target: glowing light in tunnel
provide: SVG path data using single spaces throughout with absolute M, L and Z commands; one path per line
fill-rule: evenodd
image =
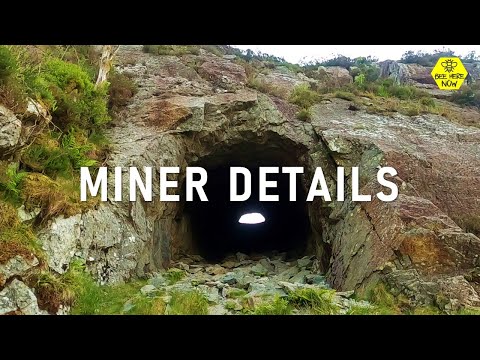
M 262 214 L 258 213 L 249 213 L 242 215 L 239 220 L 239 223 L 246 224 L 257 224 L 265 222 L 265 218 Z

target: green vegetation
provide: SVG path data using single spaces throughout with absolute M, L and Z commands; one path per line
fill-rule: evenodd
M 303 65 L 303 67 L 306 71 L 318 69 L 319 66 L 323 66 L 327 67 L 336 66 L 344 68 L 348 70 L 352 68 L 371 65 L 379 60 L 371 56 L 365 57 L 360 57 L 352 59 L 343 55 L 338 54 L 333 57 L 329 59 L 321 60 L 314 60 Z
M 300 109 L 297 113 L 296 116 L 299 120 L 303 121 L 307 121 L 311 119 L 312 114 L 310 109 L 308 109 L 302 108 L 304 109 Z
M 356 96 L 352 93 L 344 91 L 337 91 L 334 93 L 334 97 L 342 99 L 349 101 L 354 101 L 355 97 Z
M 167 55 L 178 56 L 191 54 L 196 55 L 200 55 L 200 48 L 208 52 L 217 56 L 222 56 L 228 53 L 231 53 L 232 48 L 228 46 L 212 45 L 143 45 L 143 52 L 150 53 L 156 55 Z
M 333 290 L 321 289 L 315 289 L 305 288 L 303 289 L 299 289 L 289 294 L 288 298 L 288 302 L 292 305 L 296 307 L 303 307 L 309 309 L 310 312 L 317 315 L 338 314 L 339 310 L 340 310 L 338 306 L 332 302 L 333 297 L 335 292 Z
M 389 291 L 384 283 L 380 282 L 373 288 L 368 296 L 368 300 L 380 310 L 378 311 L 386 312 L 390 312 L 394 314 L 400 314 L 401 310 L 399 300 Z M 399 299 L 402 300 L 400 304 L 403 304 L 403 299 Z
M 45 175 L 37 173 L 29 173 L 24 180 L 22 188 L 22 198 L 27 209 L 40 208 L 41 210 L 39 217 L 39 221 L 45 221 L 53 217 L 61 215 L 68 217 L 92 208 L 99 203 L 99 198 L 90 198 L 85 202 L 80 202 L 79 189 L 79 178 L 75 177 L 71 179 L 58 178 L 57 180 L 53 180 Z
M 41 270 L 30 275 L 27 279 L 30 286 L 35 289 L 36 294 L 39 305 L 41 308 L 46 310 L 50 313 L 56 313 L 59 309 L 61 305 L 66 306 L 71 306 L 74 302 L 76 298 L 76 293 L 80 290 L 78 287 L 78 275 L 75 270 L 76 264 L 73 263 L 70 270 L 63 276 L 56 275 L 51 270 Z
M 4 263 L 17 255 L 26 256 L 24 257 L 29 258 L 33 255 L 41 256 L 41 251 L 33 232 L 30 227 L 21 223 L 18 218 L 16 210 L 14 206 L 0 199 L 0 264 Z
M 59 276 L 48 271 L 43 271 L 33 276 L 30 280 L 30 284 L 35 287 L 40 306 L 52 312 L 56 312 L 61 304 L 72 306 L 72 314 L 87 315 L 106 314 L 163 314 L 165 310 L 165 303 L 158 297 L 147 297 L 141 294 L 140 289 L 146 282 L 139 281 L 109 286 L 99 286 L 86 271 L 82 261 L 76 260 L 71 263 L 67 272 Z
M 448 49 L 447 50 L 441 49 L 443 50 L 436 50 L 432 53 L 428 53 L 421 51 L 413 52 L 415 51 L 408 51 L 403 54 L 400 61 L 404 63 L 414 63 L 429 67 L 433 67 L 436 63 L 440 57 L 449 57 L 456 56 L 454 52 Z
M 208 302 L 206 298 L 197 290 L 192 291 L 186 292 L 174 291 L 171 295 L 171 299 L 167 310 L 167 314 L 172 315 L 208 315 Z
M 234 54 L 238 56 L 236 62 L 245 67 L 248 80 L 247 85 L 261 92 L 290 101 L 300 107 L 296 115 L 299 120 L 308 121 L 312 115 L 310 107 L 323 98 L 336 97 L 351 101 L 361 108 L 366 103 L 366 112 L 387 115 L 397 112 L 409 116 L 415 116 L 428 113 L 444 116 L 453 121 L 464 123 L 461 111 L 447 104 L 436 101 L 432 95 L 414 86 L 397 84 L 392 78 L 380 79 L 380 68 L 375 57 L 361 57 L 353 59 L 342 55 L 338 55 L 330 59 L 303 64 L 300 69 L 287 66 L 282 59 L 251 51 L 241 51 L 227 46 L 221 49 L 229 54 Z M 278 68 L 282 66 L 296 72 L 302 72 L 309 77 L 320 81 L 322 86 L 317 88 L 316 84 L 297 86 L 290 95 L 287 87 L 277 86 L 266 77 L 262 77 L 259 73 L 268 74 L 272 68 Z M 460 105 L 471 106 L 480 106 L 480 84 L 469 84 L 453 94 L 449 100 Z M 353 84 L 341 85 L 331 80 L 329 75 L 321 70 L 322 66 L 338 66 L 347 69 L 354 80 Z M 409 53 L 404 55 L 405 62 L 415 62 L 414 59 L 422 59 L 421 63 L 431 63 L 440 56 L 449 55 L 449 51 L 437 51 L 433 54 Z M 468 62 L 478 61 L 478 56 L 474 53 L 470 53 L 464 60 Z M 372 102 L 365 101 L 368 97 Z
M 19 72 L 19 65 L 14 54 L 11 50 L 11 47 L 0 45 L 0 103 L 15 112 L 21 113 L 25 110 L 27 105 L 26 98 L 26 89 L 22 82 L 21 76 Z
M 166 278 L 169 285 L 172 285 L 184 278 L 186 274 L 185 273 L 184 271 L 176 268 L 170 268 L 164 275 L 165 279 Z
M 233 299 L 242 297 L 246 295 L 247 293 L 247 291 L 243 289 L 240 289 L 234 288 L 228 292 L 228 297 L 233 298 Z
M 294 104 L 300 107 L 300 109 L 296 116 L 299 120 L 303 120 L 305 121 L 311 118 L 311 114 L 310 109 L 314 104 L 319 102 L 322 98 L 318 92 L 312 90 L 310 84 L 300 84 L 294 88 L 290 96 L 289 101 Z
M 200 47 L 196 45 L 143 45 L 143 51 L 147 53 L 151 53 L 157 55 L 171 55 L 178 56 L 188 54 L 193 54 L 198 55 Z
M 2 45 L 0 48 L 0 82 L 4 82 L 7 79 L 15 74 L 17 70 L 17 63 L 15 58 L 7 46 Z
M 437 307 L 433 306 L 419 306 L 413 307 L 407 298 L 402 294 L 395 296 L 392 294 L 384 283 L 380 282 L 370 289 L 366 295 L 366 299 L 370 302 L 370 306 L 366 307 L 360 306 L 354 306 L 349 310 L 348 314 L 355 315 L 400 315 L 404 314 L 417 315 L 436 315 L 444 313 Z
M 480 218 L 475 216 L 466 216 L 462 217 L 457 217 L 453 219 L 465 232 L 467 232 L 475 234 L 476 236 L 480 236 Z
M 480 108 L 480 81 L 478 81 L 474 84 L 470 85 L 464 85 L 460 90 L 456 91 L 451 95 L 450 100 L 455 103 L 466 106 L 472 106 Z
M 3 195 L 6 200 L 10 200 L 12 203 L 17 204 L 20 202 L 20 187 L 23 181 L 27 175 L 27 172 L 18 170 L 18 163 L 11 163 L 6 169 L 4 179 L 0 178 L 0 188 L 3 192 Z
M 120 73 L 112 69 L 108 80 L 110 84 L 108 92 L 108 108 L 111 110 L 117 110 L 127 105 L 132 97 L 138 92 L 138 87 L 130 77 L 124 73 Z
M 80 167 L 87 166 L 94 169 L 104 163 L 109 151 L 109 143 L 103 135 L 104 126 L 121 107 L 126 105 L 136 91 L 133 81 L 125 75 L 112 71 L 107 82 L 99 86 L 95 85 L 100 55 L 93 46 L 0 46 L 0 102 L 21 116 L 25 111 L 28 97 L 36 100 L 52 117 L 51 123 L 37 123 L 28 142 L 21 151 L 18 164 L 0 168 L 0 197 L 18 206 L 23 202 L 27 208 L 41 207 L 40 221 L 61 214 L 68 216 L 85 210 L 97 204 L 94 200 L 88 202 L 87 206 L 80 204 L 78 182 Z
M 42 65 L 40 75 L 34 79 L 32 85 L 37 96 L 52 112 L 56 125 L 62 129 L 67 129 L 72 125 L 80 126 L 83 128 L 89 129 L 95 126 L 104 124 L 110 120 L 107 108 L 107 97 L 108 85 L 95 87 L 94 79 L 79 65 L 54 58 L 46 60 Z
M 247 85 L 248 86 L 261 92 L 267 94 L 284 99 L 287 97 L 287 91 L 284 89 L 277 87 L 265 80 L 259 77 L 255 77 L 253 74 L 253 76 L 248 78 Z
M 307 109 L 313 105 L 317 102 L 321 100 L 321 96 L 310 88 L 309 84 L 302 84 L 295 87 L 291 93 L 289 101 L 294 104 L 302 108 Z
M 390 315 L 395 314 L 392 310 L 388 308 L 371 305 L 372 306 L 363 306 L 355 305 L 351 307 L 350 308 L 346 314 L 349 315 Z
M 463 308 L 465 309 L 461 309 L 455 312 L 455 315 L 480 315 L 480 308 Z
M 380 97 L 392 97 L 397 98 L 401 100 L 410 100 L 426 98 L 432 97 L 427 93 L 423 91 L 412 86 L 402 85 L 396 84 L 393 79 L 384 79 L 371 82 L 365 82 L 362 84 L 355 84 L 358 90 L 373 94 Z
M 106 147 L 96 145 L 86 136 L 87 132 L 78 130 L 75 128 L 70 128 L 70 130 L 62 134 L 54 131 L 47 132 L 36 138 L 34 142 L 22 152 L 22 163 L 29 169 L 35 171 L 44 173 L 54 178 L 61 174 L 64 177 L 70 177 L 77 172 L 82 166 L 95 167 L 105 154 Z
M 250 49 L 242 50 L 235 48 L 226 46 L 225 49 L 226 53 L 235 55 L 241 59 L 248 63 L 255 63 L 255 62 L 264 64 L 267 68 L 280 67 L 284 67 L 290 71 L 294 72 L 294 73 L 302 71 L 302 67 L 298 65 L 287 62 L 284 58 L 271 55 L 260 52 L 256 52 Z
M 261 304 L 260 306 L 256 307 L 253 313 L 255 315 L 289 315 L 292 313 L 293 307 L 288 300 L 280 298 L 281 297 L 277 296 L 270 302 L 266 302 Z

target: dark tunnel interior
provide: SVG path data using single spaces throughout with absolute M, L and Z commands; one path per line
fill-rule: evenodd
M 255 147 L 246 152 L 239 152 L 237 157 L 231 155 L 224 158 L 222 162 L 210 166 L 202 165 L 208 171 L 208 180 L 204 188 L 209 201 L 202 203 L 194 190 L 194 201 L 185 203 L 184 211 L 189 215 L 194 246 L 201 256 L 210 261 L 219 261 L 228 255 L 238 252 L 249 254 L 263 254 L 277 252 L 287 252 L 288 257 L 299 256 L 305 253 L 310 232 L 310 228 L 305 199 L 305 192 L 301 184 L 301 175 L 297 175 L 297 201 L 289 201 L 289 175 L 281 173 L 281 166 L 299 166 L 288 160 L 288 153 L 258 149 L 250 156 Z M 230 202 L 230 166 L 242 166 L 249 169 L 252 176 L 251 195 L 249 199 L 243 202 Z M 266 194 L 279 194 L 279 202 L 259 202 L 259 166 L 279 166 L 280 174 L 267 174 L 267 180 L 277 180 L 277 187 L 268 189 Z M 242 224 L 238 222 L 241 215 L 252 212 L 260 212 L 265 218 L 265 222 L 258 224 Z M 239 194 L 243 193 L 244 187 L 243 175 L 238 175 L 238 182 Z

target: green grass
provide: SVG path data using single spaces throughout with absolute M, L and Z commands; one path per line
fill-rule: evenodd
M 392 315 L 397 313 L 392 309 L 387 307 L 384 307 L 373 305 L 369 307 L 355 305 L 350 307 L 346 314 L 349 315 Z
M 302 289 L 299 289 L 289 294 L 288 299 L 289 303 L 296 307 L 301 307 L 309 309 L 313 314 L 338 314 L 339 310 L 340 310 L 338 306 L 332 302 L 335 291 L 331 290 L 323 289 L 315 289 L 306 288 Z
M 165 310 L 165 305 L 161 298 L 157 297 L 148 297 L 141 294 L 140 289 L 147 283 L 144 281 L 135 281 L 124 284 L 120 284 L 108 286 L 99 286 L 85 270 L 84 266 L 79 262 L 74 262 L 70 267 L 66 274 L 62 276 L 62 281 L 67 284 L 73 293 L 75 298 L 73 302 L 72 314 L 83 315 L 89 314 L 93 315 L 100 314 L 108 315 L 117 314 L 130 314 L 134 315 L 163 314 Z M 130 304 L 128 311 L 124 312 L 124 308 L 126 303 Z
M 355 95 L 352 93 L 345 91 L 336 91 L 334 94 L 335 97 L 338 98 L 343 99 L 348 101 L 352 101 L 355 99 Z
M 40 246 L 37 241 L 31 226 L 24 224 L 19 221 L 16 208 L 10 203 L 0 199 L 0 264 L 4 263 L 17 255 L 21 255 L 29 258 L 32 254 L 42 259 L 43 253 Z
M 184 278 L 186 274 L 183 270 L 178 269 L 174 268 L 170 268 L 164 275 L 164 277 L 167 279 L 168 285 L 172 285 Z
M 265 302 L 255 308 L 253 312 L 254 315 L 289 315 L 292 313 L 293 307 L 288 300 L 280 298 L 281 297 L 277 296 L 270 302 Z
M 480 308 L 466 308 L 459 310 L 454 313 L 457 315 L 480 315 Z
M 321 100 L 321 95 L 311 89 L 309 84 L 302 84 L 295 87 L 292 92 L 289 99 L 290 102 L 304 109 L 307 109 L 313 105 Z
M 233 299 L 242 297 L 246 295 L 247 293 L 247 291 L 243 289 L 241 289 L 233 288 L 233 289 L 229 291 L 227 296 L 230 298 L 234 298 Z
M 197 290 L 187 292 L 175 291 L 171 293 L 171 299 L 167 311 L 168 315 L 208 315 L 208 302 L 206 298 Z
M 310 109 L 308 109 L 302 108 L 304 109 L 300 109 L 300 110 L 296 115 L 297 119 L 301 120 L 302 121 L 307 121 L 311 119 L 312 114 Z

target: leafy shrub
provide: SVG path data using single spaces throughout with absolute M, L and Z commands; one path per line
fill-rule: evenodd
M 18 65 L 14 56 L 8 47 L 4 45 L 0 45 L 0 83 L 4 81 L 11 76 L 15 75 L 18 69 Z
M 302 121 L 306 121 L 310 120 L 312 115 L 310 109 L 308 109 L 302 108 L 304 109 L 300 109 L 300 110 L 296 115 L 297 119 L 301 120 Z
M 337 66 L 349 69 L 350 67 L 355 65 L 355 60 L 350 58 L 339 54 L 330 59 L 325 60 L 317 64 L 320 66 Z
M 454 92 L 450 97 L 450 101 L 460 105 L 480 107 L 480 81 L 475 84 L 470 86 L 465 84 L 460 90 Z
M 477 52 L 474 51 L 470 51 L 466 56 L 461 58 L 461 61 L 465 63 L 469 63 L 480 62 L 480 56 L 475 53 Z
M 63 135 L 53 132 L 44 135 L 40 137 L 29 147 L 22 153 L 22 162 L 33 170 L 43 172 L 51 176 L 63 175 L 67 176 L 72 174 L 74 170 L 79 170 L 82 166 L 92 167 L 97 165 L 97 160 L 93 158 L 95 154 L 96 146 L 90 142 L 81 131 L 73 129 Z
M 359 86 L 363 86 L 365 84 L 366 78 L 365 74 L 361 73 L 354 77 L 354 83 Z
M 45 62 L 42 67 L 42 71 L 33 83 L 34 91 L 52 110 L 55 122 L 61 129 L 66 129 L 73 125 L 77 125 L 85 128 L 89 128 L 106 123 L 109 119 L 107 108 L 107 86 L 102 86 L 96 87 L 89 75 L 77 64 L 69 63 L 59 59 L 52 59 Z
M 365 58 L 362 57 L 355 59 L 355 66 L 350 68 L 350 74 L 354 78 L 356 83 L 374 82 L 379 78 L 380 74 L 380 68 L 375 63 L 376 59 L 370 58 L 371 57 Z
M 424 66 L 430 67 L 434 66 L 440 57 L 450 57 L 455 56 L 454 51 L 448 49 L 446 50 L 436 50 L 432 53 L 429 53 L 421 51 L 413 52 L 415 51 L 408 51 L 403 54 L 401 58 L 400 62 L 405 63 L 413 63 L 418 64 Z
M 321 96 L 310 88 L 309 84 L 300 84 L 294 88 L 290 96 L 289 101 L 294 104 L 299 106 L 302 108 L 307 109 L 316 103 L 321 100 Z
M 108 93 L 109 97 L 108 104 L 109 109 L 115 110 L 128 104 L 129 100 L 135 95 L 138 90 L 136 85 L 133 80 L 123 73 L 119 73 L 114 70 L 113 69 L 109 75 L 108 80 L 110 84 Z
M 420 99 L 420 103 L 426 106 L 431 107 L 435 107 L 436 105 L 436 104 L 433 98 L 429 97 L 424 97 Z
M 365 57 L 359 57 L 353 59 L 343 55 L 337 54 L 332 58 L 324 60 L 314 60 L 304 64 L 303 67 L 304 70 L 314 70 L 321 66 L 330 67 L 335 66 L 342 67 L 349 70 L 353 67 L 359 67 L 366 68 L 372 66 L 372 64 L 379 60 L 371 56 Z

